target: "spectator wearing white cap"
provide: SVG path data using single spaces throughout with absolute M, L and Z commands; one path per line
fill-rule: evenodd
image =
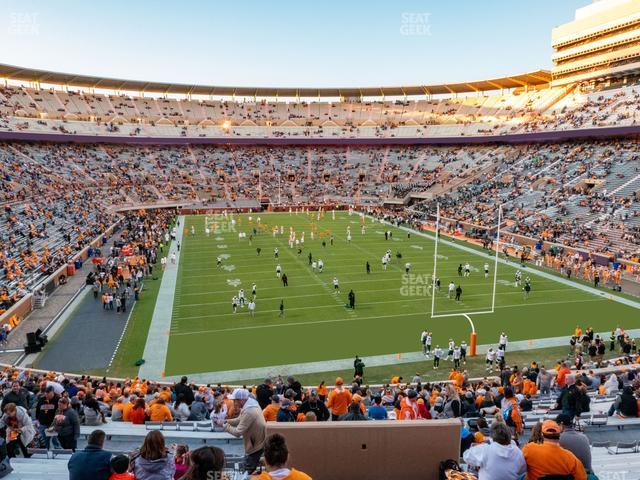
M 265 437 L 266 423 L 259 405 L 256 399 L 251 396 L 248 390 L 240 388 L 234 390 L 229 398 L 234 401 L 234 411 L 241 411 L 237 418 L 227 419 L 224 424 L 224 430 L 234 436 L 243 438 L 245 454 L 245 469 L 250 474 L 254 472 L 258 465 L 261 455 L 262 457 Z

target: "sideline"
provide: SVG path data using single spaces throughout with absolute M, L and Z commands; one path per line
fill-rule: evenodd
M 188 374 L 190 381 L 203 384 L 212 383 L 220 383 L 260 379 L 279 375 L 292 374 L 298 375 L 353 369 L 353 359 L 341 359 L 324 361 L 272 366 L 267 367 Z M 407 352 L 403 353 L 369 356 L 362 357 L 368 367 L 382 366 L 420 362 L 431 362 L 432 357 L 426 357 L 420 352 Z M 509 352 L 551 347 L 568 346 L 568 335 L 535 340 L 514 341 L 507 344 L 507 357 Z M 477 355 L 484 355 L 489 347 L 495 347 L 495 345 L 478 345 L 477 350 Z M 181 375 L 165 377 L 164 381 L 180 381 Z M 632 336 L 640 336 L 640 329 L 626 331 Z M 443 360 L 442 371 L 447 372 L 450 364 Z M 598 332 L 602 338 L 606 338 L 611 332 Z
M 168 351 L 169 339 L 176 286 L 181 254 L 177 249 L 177 243 L 182 244 L 183 230 L 185 226 L 185 215 L 180 215 L 176 225 L 176 240 L 171 242 L 167 257 L 166 269 L 163 275 L 147 336 L 143 356 L 145 363 L 139 367 L 139 377 L 148 379 L 160 380 L 163 374 Z M 176 263 L 172 264 L 169 259 L 172 252 L 176 252 Z

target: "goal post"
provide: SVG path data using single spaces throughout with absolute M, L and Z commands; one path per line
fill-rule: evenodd
M 503 208 L 501 204 L 498 208 L 498 214 L 496 232 L 495 238 L 492 243 L 492 247 L 495 251 L 493 259 L 493 264 L 494 268 L 491 288 L 490 309 L 472 309 L 468 311 L 463 311 L 436 313 L 436 281 L 438 278 L 439 245 L 441 240 L 441 219 L 440 204 L 438 203 L 436 207 L 435 240 L 434 249 L 432 282 L 431 301 L 431 318 L 459 317 L 461 316 L 467 319 L 470 325 L 471 332 L 470 333 L 469 352 L 470 356 L 476 356 L 477 340 L 477 334 L 474 323 L 471 318 L 472 315 L 490 314 L 495 313 L 497 280 L 501 239 L 501 226 L 503 219 Z M 474 253 L 480 258 L 491 259 L 490 255 L 479 253 Z

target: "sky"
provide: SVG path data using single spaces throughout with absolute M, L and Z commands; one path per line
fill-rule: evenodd
M 277 0 L 194 1 L 78 0 L 1 0 L 0 5 L 0 63 L 65 72 L 130 79 L 213 85 L 303 87 L 384 86 L 426 84 L 479 80 L 551 68 L 551 28 L 572 20 L 576 9 L 589 4 L 591 0 L 370 0 L 366 1 L 346 0 L 293 1 Z

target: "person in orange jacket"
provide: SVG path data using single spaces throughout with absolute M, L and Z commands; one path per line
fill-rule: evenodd
M 330 411 L 332 420 L 338 420 L 340 416 L 346 414 L 351 403 L 352 399 L 352 394 L 343 386 L 344 382 L 342 378 L 338 377 L 335 383 L 335 388 L 330 392 L 327 403 L 327 407 Z
M 322 381 L 318 387 L 317 389 L 318 397 L 323 403 L 326 402 L 328 395 L 328 390 L 326 386 L 325 381 Z
M 266 422 L 277 422 L 277 415 L 280 408 L 280 400 L 279 395 L 275 394 L 271 398 L 271 403 L 264 408 L 263 412 L 263 416 Z
M 400 408 L 400 413 L 397 419 L 400 420 L 414 420 L 419 417 L 419 413 L 417 401 L 417 394 L 415 390 L 411 389 L 407 391 L 407 396 L 401 401 Z
M 587 480 L 587 475 L 585 469 L 581 461 L 571 452 L 561 447 L 559 443 L 559 439 L 561 432 L 561 428 L 555 421 L 547 420 L 542 423 L 542 429 L 543 443 L 529 443 L 525 445 L 522 451 L 524 455 L 527 466 L 527 471 L 526 480 L 537 480 L 542 477 L 549 476 L 568 476 L 576 480 Z

